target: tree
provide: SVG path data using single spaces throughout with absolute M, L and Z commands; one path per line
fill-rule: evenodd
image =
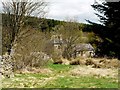
M 82 30 L 80 30 L 79 25 L 78 23 L 72 20 L 68 20 L 70 21 L 63 23 L 63 25 L 57 26 L 55 27 L 56 31 L 55 29 L 56 33 L 57 33 L 62 36 L 63 42 L 65 46 L 64 47 L 63 53 L 62 53 L 64 58 L 67 58 L 69 60 L 73 57 L 74 51 L 74 49 L 72 48 L 74 48 L 76 43 L 80 43 L 81 41 Z
M 50 44 L 46 49 L 46 44 L 47 46 L 46 42 L 49 41 L 49 38 L 45 36 L 45 34 L 44 33 L 39 31 L 40 30 L 35 30 L 32 28 L 30 29 L 30 28 L 25 28 L 28 29 L 29 29 L 31 30 L 30 31 L 26 33 L 29 34 L 31 33 L 31 35 L 26 37 L 25 35 L 23 39 L 22 37 L 22 40 L 19 41 L 15 47 L 15 52 L 12 56 L 13 58 L 12 62 L 14 62 L 14 70 L 16 70 L 25 69 L 26 67 L 29 68 L 36 67 L 40 67 L 46 64 L 48 60 L 43 58 L 47 55 L 44 54 L 49 54 L 49 51 L 47 50 L 51 49 Z
M 0 56 L 2 55 L 2 23 L 0 22 Z M 1 21 L 2 21 L 2 18 L 1 17 L 2 17 L 0 13 L 0 20 Z
M 119 44 L 120 36 L 120 25 L 119 27 L 120 21 L 120 7 L 119 9 L 120 5 L 120 2 L 102 2 L 102 4 L 96 2 L 96 3 L 91 6 L 100 13 L 96 13 L 96 14 L 99 18 L 101 23 L 103 24 L 101 25 L 96 23 L 90 22 L 91 23 L 92 23 L 94 28 L 93 28 L 95 33 L 99 35 L 103 40 L 103 42 L 99 45 L 100 51 L 100 53 L 108 56 L 115 56 L 119 58 L 120 58 L 120 42 Z M 99 27 L 99 31 L 98 29 Z
M 41 16 L 45 15 L 45 11 L 44 10 L 47 5 L 47 3 L 42 0 L 38 1 L 40 2 L 35 2 L 31 0 L 25 0 L 24 2 L 21 0 L 18 1 L 20 2 L 13 0 L 12 0 L 8 2 L 2 2 L 3 4 L 3 11 L 7 16 L 7 21 L 6 26 L 9 27 L 10 31 L 9 33 L 10 35 L 10 41 L 11 43 L 8 48 L 9 55 L 11 51 L 11 49 L 13 46 L 18 40 L 17 40 L 22 29 L 24 25 L 27 20 L 26 21 L 26 16 L 34 15 L 38 15 Z

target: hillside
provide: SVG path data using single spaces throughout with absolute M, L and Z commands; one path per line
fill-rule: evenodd
M 23 29 L 26 33 L 27 31 L 24 30 L 24 29 L 28 28 L 26 29 L 31 29 L 31 30 L 33 29 L 36 33 L 36 30 L 40 32 L 46 33 L 50 33 L 54 31 L 56 29 L 54 29 L 55 27 L 60 25 L 60 26 L 65 24 L 63 23 L 67 23 L 69 22 L 55 20 L 53 19 L 48 19 L 33 17 L 27 16 L 26 19 L 26 21 Z M 9 27 L 8 26 L 9 22 L 8 24 L 7 16 L 4 14 L 2 14 L 2 24 L 3 28 L 2 26 L 3 34 L 2 32 L 3 40 L 2 38 L 3 42 L 3 49 L 2 47 L 3 51 L 3 55 L 6 51 L 7 52 L 8 47 L 9 49 L 10 41 L 10 32 L 11 32 Z M 94 34 L 91 30 L 90 28 L 89 30 L 89 25 L 81 23 L 77 23 L 79 24 L 79 29 L 82 30 L 83 34 L 84 32 L 83 37 L 88 38 L 89 38 L 89 41 L 86 42 L 91 43 L 96 49 L 96 43 L 99 42 L 99 38 L 96 36 Z M 29 31 L 28 33 L 30 33 Z M 98 38 L 98 42 L 97 40 Z

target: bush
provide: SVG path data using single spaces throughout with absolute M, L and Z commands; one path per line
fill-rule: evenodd
M 89 65 L 93 65 L 94 63 L 92 59 L 86 59 L 86 63 L 84 64 Z
M 20 59 L 16 54 L 15 58 L 16 56 L 16 61 L 14 62 L 15 64 L 14 68 L 17 69 L 22 69 L 28 67 L 40 67 L 46 65 L 46 64 L 50 58 L 49 56 L 42 52 L 34 52 L 30 53 L 30 55 L 22 56 L 21 57 Z
M 78 60 L 74 60 L 70 62 L 70 65 L 80 65 L 80 61 Z

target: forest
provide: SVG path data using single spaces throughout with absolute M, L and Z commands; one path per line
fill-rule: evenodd
M 100 24 L 96 23 L 91 20 L 86 20 L 87 24 L 78 22 L 77 20 L 71 17 L 66 20 L 61 21 L 61 20 L 52 19 L 48 19 L 44 17 L 45 11 L 44 13 L 44 8 L 48 6 L 48 4 L 41 0 L 41 2 L 3 2 L 3 13 L 1 13 L 2 17 L 2 41 L 1 39 L 2 46 L 0 58 L 0 73 L 2 77 L 3 88 L 62 88 L 118 88 L 118 72 L 120 56 L 120 8 L 120 2 L 108 2 L 104 1 L 101 3 L 97 2 L 90 6 L 96 11 L 96 16 L 99 17 Z M 36 14 L 37 11 L 38 17 Z

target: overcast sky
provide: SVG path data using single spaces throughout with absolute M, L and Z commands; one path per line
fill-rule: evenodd
M 96 22 L 100 22 L 98 21 L 98 17 L 94 14 L 95 12 L 91 6 L 94 2 L 94 0 L 46 0 L 50 2 L 50 10 L 48 14 L 47 18 L 51 18 L 61 20 L 65 20 L 66 17 L 72 17 L 70 18 L 76 17 L 76 19 L 80 22 L 86 23 L 85 19 L 88 19 Z
M 49 7 L 49 11 L 47 15 L 47 18 L 61 20 L 66 20 L 64 19 L 71 17 L 69 18 L 73 18 L 75 17 L 78 21 L 84 23 L 88 23 L 84 20 L 86 19 L 91 20 L 95 22 L 99 22 L 97 16 L 94 14 L 95 12 L 91 6 L 94 2 L 94 0 L 45 0 L 49 2 L 50 2 Z M 0 11 L 2 7 L 1 1 L 0 4 Z

